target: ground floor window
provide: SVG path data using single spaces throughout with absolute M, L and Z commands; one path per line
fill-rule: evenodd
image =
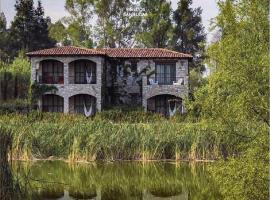
M 177 113 L 182 113 L 182 100 L 181 98 L 170 95 L 159 95 L 148 99 L 147 103 L 147 107 L 148 111 L 149 111 L 161 114 L 167 116 L 172 116 L 176 114 Z
M 94 110 L 96 106 L 95 97 L 88 95 L 77 95 L 75 96 L 74 97 L 74 112 L 80 114 L 85 114 L 85 110 L 88 111 L 91 109 L 94 113 Z
M 93 62 L 86 60 L 77 60 L 79 61 L 75 61 L 74 64 L 75 84 L 95 84 L 96 82 L 96 64 Z
M 63 112 L 64 108 L 64 101 L 62 97 L 55 95 L 44 95 L 42 98 L 42 111 L 47 112 Z

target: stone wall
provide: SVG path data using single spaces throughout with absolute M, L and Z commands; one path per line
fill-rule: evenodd
M 62 62 L 64 65 L 64 84 L 58 84 L 54 85 L 59 89 L 56 94 L 64 98 L 64 112 L 68 113 L 70 109 L 69 103 L 70 97 L 79 94 L 85 94 L 90 95 L 96 98 L 96 107 L 97 111 L 101 111 L 104 106 L 111 105 L 111 101 L 112 95 L 118 96 L 122 103 L 128 105 L 142 105 L 147 111 L 147 100 L 152 97 L 159 95 L 166 94 L 173 95 L 177 97 L 186 98 L 188 95 L 189 76 L 188 72 L 188 60 L 184 59 L 178 60 L 174 60 L 176 63 L 176 77 L 184 77 L 184 85 L 148 85 L 147 75 L 152 78 L 155 78 L 155 62 L 161 61 L 158 59 L 155 60 L 151 59 L 137 59 L 137 65 L 136 72 L 132 71 L 129 67 L 134 60 L 123 60 L 111 62 L 103 57 L 86 57 L 81 56 L 77 57 L 31 57 L 32 69 L 32 73 L 31 78 L 34 82 L 42 72 L 40 62 L 44 60 L 56 60 Z M 89 60 L 96 63 L 97 80 L 96 84 L 69 84 L 69 76 L 73 75 L 69 67 L 70 63 L 76 60 L 83 60 Z M 120 70 L 116 72 L 116 77 L 113 77 L 113 70 Z M 123 66 L 118 69 L 117 65 L 121 62 Z M 123 70 L 128 70 L 128 72 L 125 76 Z M 171 59 L 167 59 L 167 61 L 171 61 Z M 42 104 L 41 99 L 39 104 Z
M 41 67 L 40 62 L 44 60 L 56 60 L 62 62 L 64 65 L 64 84 L 55 84 L 55 85 L 58 89 L 58 90 L 55 95 L 58 95 L 64 98 L 64 112 L 67 113 L 69 112 L 69 98 L 75 95 L 80 94 L 85 94 L 90 95 L 96 98 L 96 101 L 97 111 L 101 111 L 102 107 L 102 90 L 101 88 L 103 84 L 102 81 L 102 76 L 104 64 L 104 58 L 102 57 L 85 57 L 82 56 L 78 57 L 33 57 L 31 58 L 32 68 L 31 79 L 33 82 L 36 81 L 38 76 L 41 75 L 42 71 Z M 69 84 L 69 77 L 70 75 L 69 64 L 76 60 L 89 60 L 96 63 L 97 71 L 96 69 L 97 75 L 97 80 L 96 84 Z M 42 104 L 41 100 L 40 100 L 39 104 Z
M 147 100 L 152 97 L 159 95 L 165 95 L 165 94 L 169 95 L 173 95 L 177 97 L 184 99 L 188 97 L 189 87 L 189 77 L 188 64 L 188 60 L 178 60 L 176 63 L 176 77 L 183 77 L 184 79 L 184 85 L 149 85 L 148 83 L 147 76 L 143 76 L 143 84 L 142 88 L 143 92 L 142 97 L 142 104 L 145 110 L 147 110 Z M 149 77 L 151 78 L 155 78 L 154 74 Z M 153 67 L 151 64 L 151 68 Z

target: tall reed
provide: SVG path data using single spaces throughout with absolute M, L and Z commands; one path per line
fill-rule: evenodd
M 117 115 L 121 116 L 120 119 L 114 117 L 110 118 L 108 113 L 100 114 L 94 118 L 88 119 L 82 116 L 65 115 L 57 114 L 33 113 L 26 115 L 1 115 L 0 124 L 10 127 L 14 131 L 13 146 L 13 158 L 20 159 L 47 158 L 51 156 L 67 159 L 71 161 L 76 161 L 80 160 L 91 161 L 99 159 L 108 160 L 157 160 L 164 159 L 185 160 L 183 159 L 195 160 L 216 159 L 220 157 L 220 147 L 219 136 L 215 130 L 218 128 L 211 124 L 197 123 L 178 123 L 173 119 L 167 119 L 157 115 L 150 115 L 138 111 L 133 120 L 129 115 L 133 116 L 134 113 L 124 115 L 121 113 L 114 113 L 113 116 Z M 146 122 L 141 121 L 140 115 Z

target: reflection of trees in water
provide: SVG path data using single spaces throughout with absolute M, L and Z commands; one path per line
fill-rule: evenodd
M 76 190 L 70 189 L 69 190 L 69 196 L 74 198 L 77 199 L 92 199 L 96 197 L 97 197 L 97 193 L 96 190 L 92 189 L 80 191 L 78 187 Z
M 69 165 L 62 162 L 38 162 L 30 166 L 31 176 L 41 180 L 45 180 L 51 182 L 58 182 L 63 183 L 62 187 L 59 191 L 63 196 L 63 191 L 67 190 L 72 198 L 79 199 L 90 199 L 100 195 L 102 200 L 111 199 L 142 199 L 145 194 L 150 193 L 155 196 L 160 197 L 168 197 L 184 195 L 189 195 L 189 199 L 195 199 L 200 196 L 211 197 L 218 194 L 213 188 L 213 184 L 202 167 L 202 165 L 197 165 L 193 168 L 187 164 L 182 164 L 178 165 L 170 163 L 136 163 L 132 162 L 106 163 L 99 163 L 84 165 Z M 45 186 L 39 182 L 32 183 L 33 188 L 41 188 Z M 48 190 L 49 194 L 53 190 Z
M 0 126 L 0 199 L 3 200 L 8 200 L 15 199 L 15 193 L 16 193 L 13 182 L 13 178 L 11 170 L 9 164 L 8 159 L 8 155 L 10 148 L 11 150 L 12 142 L 12 136 L 10 131 L 2 128 Z

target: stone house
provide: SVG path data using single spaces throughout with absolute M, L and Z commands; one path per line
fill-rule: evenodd
M 183 99 L 187 97 L 189 88 L 189 63 L 192 59 L 191 55 L 158 48 L 149 48 L 145 49 L 135 48 L 126 49 L 122 48 L 109 49 L 89 49 L 70 46 L 66 47 L 59 47 L 31 52 L 27 54 L 31 60 L 32 67 L 31 80 L 40 84 L 54 85 L 58 89 L 56 93 L 45 93 L 39 101 L 39 109 L 45 112 L 81 113 L 87 115 L 92 115 L 102 110 L 107 107 L 122 105 L 131 106 L 143 106 L 146 111 L 156 112 L 166 115 L 172 115 L 177 112 L 184 113 Z

